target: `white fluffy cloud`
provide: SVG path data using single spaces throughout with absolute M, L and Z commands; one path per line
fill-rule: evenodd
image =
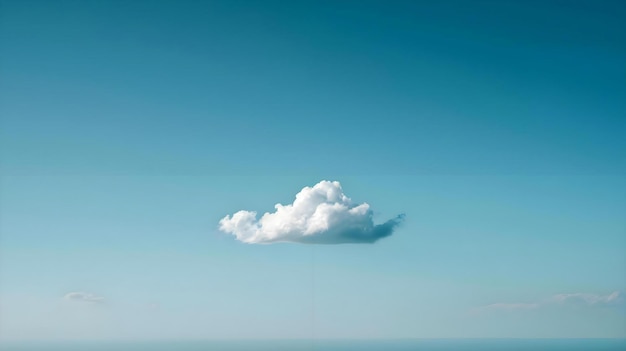
M 480 307 L 479 310 L 520 310 L 533 309 L 545 306 L 581 305 L 582 306 L 610 306 L 619 304 L 623 302 L 623 293 L 619 291 L 616 291 L 609 294 L 579 293 L 569 293 L 553 295 L 549 298 L 540 301 L 532 302 L 500 303 L 496 303 Z
M 65 300 L 75 302 L 99 303 L 103 303 L 104 302 L 104 298 L 100 296 L 98 296 L 94 294 L 83 292 L 69 292 L 71 293 L 67 293 L 64 297 Z
M 288 205 L 276 204 L 274 213 L 266 213 L 258 220 L 256 212 L 243 210 L 227 216 L 219 221 L 219 230 L 234 235 L 237 240 L 248 243 L 294 242 L 312 244 L 372 243 L 381 238 L 391 235 L 394 229 L 402 221 L 402 215 L 378 225 L 374 225 L 372 211 L 367 203 L 355 205 L 343 192 L 340 183 L 336 181 L 322 181 L 312 187 L 305 187 L 297 194 L 293 203 Z

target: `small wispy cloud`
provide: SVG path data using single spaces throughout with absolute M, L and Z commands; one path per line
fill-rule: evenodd
M 624 293 L 619 291 L 615 291 L 609 294 L 579 293 L 571 293 L 557 294 L 543 300 L 532 302 L 500 302 L 478 307 L 474 311 L 480 311 L 499 310 L 503 311 L 524 310 L 534 309 L 542 307 L 553 306 L 575 305 L 590 306 L 609 306 L 621 304 L 624 300 Z
M 91 293 L 81 292 L 71 292 L 64 295 L 64 300 L 73 302 L 92 303 L 104 303 L 104 298 Z
M 372 243 L 391 234 L 403 219 L 403 214 L 376 226 L 373 222 L 373 214 L 368 204 L 364 203 L 356 205 L 344 194 L 340 183 L 336 181 L 322 181 L 312 187 L 305 187 L 296 195 L 293 203 L 288 205 L 276 204 L 274 213 L 266 213 L 258 220 L 256 212 L 243 210 L 227 216 L 219 221 L 219 230 L 234 235 L 240 242 L 257 244 L 262 243 L 289 242 L 311 244 Z
M 558 303 L 580 303 L 590 305 L 607 305 L 616 304 L 622 302 L 624 298 L 623 293 L 619 291 L 616 291 L 606 295 L 602 295 L 587 293 L 581 293 L 559 294 L 553 296 L 551 301 Z

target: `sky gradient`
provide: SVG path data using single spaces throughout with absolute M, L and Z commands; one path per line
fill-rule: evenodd
M 626 65 L 626 6 L 623 1 L 102 1 L 0 1 L 0 339 L 382 338 L 433 337 L 626 337 Z M 220 220 L 239 211 L 273 212 L 275 203 L 292 204 L 297 193 L 324 180 L 339 182 L 354 204 L 369 204 L 365 225 L 377 225 L 404 213 L 405 219 L 392 234 L 369 244 L 305 245 L 298 243 L 248 244 L 220 230 Z

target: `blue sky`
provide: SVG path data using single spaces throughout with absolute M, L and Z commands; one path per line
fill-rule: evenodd
M 109 339 L 201 338 L 592 337 L 626 337 L 626 314 L 623 298 L 609 299 L 612 293 L 626 291 L 626 119 L 626 46 L 625 5 L 618 1 L 403 2 L 347 1 L 284 2 L 222 1 L 1 1 L 0 159 L 0 339 L 88 338 Z M 219 220 L 240 210 L 273 211 L 275 203 L 290 204 L 300 190 L 324 180 L 337 180 L 356 205 L 367 201 L 376 225 L 404 212 L 405 220 L 391 235 L 372 244 L 306 245 L 296 243 L 246 244 L 219 230 Z M 79 291 L 84 300 L 63 298 Z

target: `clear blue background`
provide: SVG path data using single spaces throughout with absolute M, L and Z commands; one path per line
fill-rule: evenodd
M 35 339 L 64 338 L 129 339 L 184 338 L 607 337 L 626 337 L 625 307 L 541 308 L 523 311 L 474 312 L 477 307 L 500 302 L 538 302 L 560 292 L 605 294 L 626 289 L 626 21 L 626 4 L 621 1 L 130 1 L 0 1 L 0 302 L 0 337 Z M 290 203 L 301 188 L 324 179 L 341 181 L 348 197 L 371 204 L 378 222 L 406 212 L 407 222 L 391 237 L 372 245 L 309 246 L 293 244 L 245 245 L 216 230 L 219 219 L 240 209 L 270 211 L 275 203 Z M 89 291 L 105 298 L 106 305 L 64 304 L 61 296 L 71 291 Z

